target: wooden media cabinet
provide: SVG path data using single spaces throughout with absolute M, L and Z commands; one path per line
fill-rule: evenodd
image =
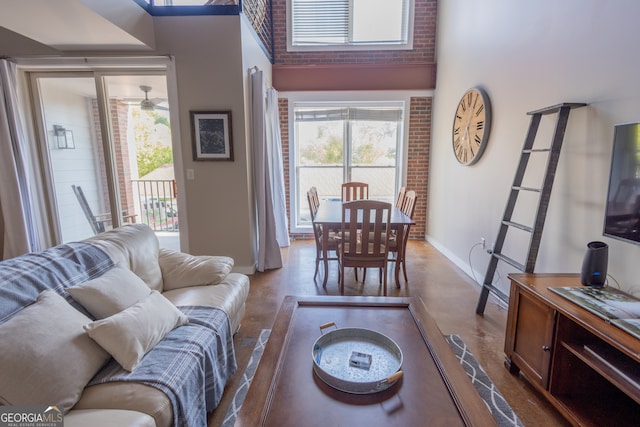
M 548 288 L 581 286 L 578 274 L 509 274 L 511 285 L 505 344 L 505 366 L 514 374 L 521 372 L 560 412 L 568 421 L 577 426 L 637 426 L 640 412 L 640 339 Z

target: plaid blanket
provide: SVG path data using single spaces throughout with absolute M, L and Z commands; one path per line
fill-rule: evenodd
M 114 266 L 113 262 L 107 254 L 96 246 L 82 242 L 76 242 L 57 246 L 41 252 L 27 254 L 0 262 L 0 324 L 22 308 L 34 302 L 41 292 L 50 289 L 54 290 L 64 297 L 79 310 L 88 315 L 84 308 L 72 299 L 65 289 L 100 276 Z
M 92 379 L 89 385 L 115 381 L 131 381 L 143 383 L 154 387 L 164 392 L 172 402 L 174 417 L 174 427 L 207 427 L 207 413 L 213 410 L 220 402 L 225 385 L 237 368 L 230 323 L 227 315 L 221 310 L 208 307 L 178 307 L 189 319 L 190 323 L 175 329 L 145 355 L 138 366 L 131 372 L 127 372 L 113 359 Z
M 172 331 L 155 347 L 147 354 L 132 373 L 125 371 L 113 359 L 93 378 L 89 385 L 113 381 L 135 381 L 144 383 L 163 391 L 171 400 L 174 416 L 174 427 L 207 427 L 207 412 L 212 411 L 220 402 L 225 385 L 237 368 L 230 322 L 227 315 L 221 310 L 205 307 L 179 307 L 189 319 L 190 323 Z M 66 288 L 82 283 L 100 276 L 113 267 L 114 263 L 106 253 L 96 246 L 83 242 L 75 242 L 54 247 L 38 253 L 33 253 L 0 262 L 0 324 L 24 307 L 34 302 L 42 291 L 53 289 L 68 300 L 76 308 L 92 319 L 90 314 L 69 295 Z

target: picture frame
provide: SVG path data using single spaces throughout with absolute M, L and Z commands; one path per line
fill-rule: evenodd
M 231 111 L 190 111 L 191 118 L 193 153 L 193 161 L 233 161 L 233 143 L 231 129 Z

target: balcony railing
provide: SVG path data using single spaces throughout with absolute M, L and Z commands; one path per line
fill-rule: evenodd
M 176 184 L 175 180 L 131 180 L 136 198 L 136 211 L 140 213 L 139 221 L 148 225 L 155 231 L 178 231 L 179 227 L 178 222 L 177 198 Z

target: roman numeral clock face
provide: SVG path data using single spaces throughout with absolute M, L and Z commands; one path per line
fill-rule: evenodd
M 491 117 L 491 111 L 489 99 L 485 92 L 479 88 L 472 88 L 466 92 L 458 104 L 454 119 L 452 135 L 453 145 L 453 149 L 455 156 L 460 163 L 464 165 L 470 165 L 478 161 L 486 146 L 490 131 Z

